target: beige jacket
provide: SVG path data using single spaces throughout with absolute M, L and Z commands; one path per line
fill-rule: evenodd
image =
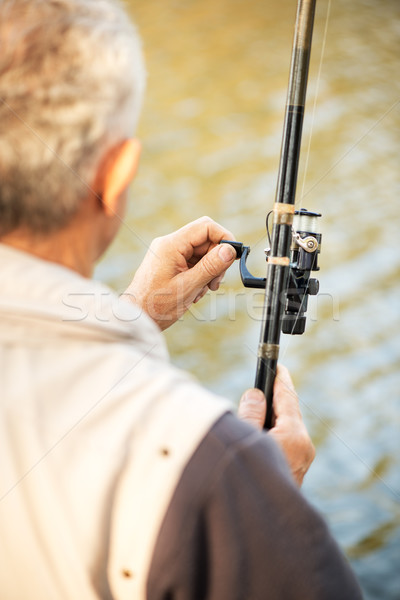
M 0 500 L 0 589 L 3 600 L 26 600 L 30 598 L 45 600 L 145 599 L 145 584 L 158 530 L 183 469 L 207 431 L 229 407 L 229 403 L 211 395 L 185 374 L 171 366 L 162 336 L 153 322 L 134 305 L 117 297 L 111 290 L 99 283 L 85 279 L 67 269 L 0 244 Z

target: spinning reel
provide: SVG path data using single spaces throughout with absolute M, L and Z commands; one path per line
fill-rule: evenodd
M 310 277 L 312 271 L 319 271 L 318 256 L 320 249 L 322 234 L 318 231 L 317 220 L 322 214 L 302 209 L 295 211 L 292 229 L 292 241 L 290 251 L 290 262 L 286 288 L 284 292 L 284 311 L 282 315 L 281 328 L 283 333 L 295 335 L 304 334 L 306 323 L 306 314 L 308 303 L 308 296 L 318 294 L 319 288 L 319 280 Z M 240 274 L 242 282 L 245 287 L 262 289 L 266 287 L 266 278 L 255 277 L 249 272 L 246 263 L 251 248 L 239 242 L 223 240 L 220 243 L 228 243 L 235 249 L 237 256 L 240 261 Z M 265 251 L 267 264 L 270 251 L 268 247 Z M 267 219 L 267 230 L 269 242 L 271 243 L 268 225 L 268 214 Z

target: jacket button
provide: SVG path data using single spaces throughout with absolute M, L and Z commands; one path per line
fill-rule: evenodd
M 122 569 L 122 576 L 125 578 L 133 578 L 133 572 L 131 570 L 127 569 Z

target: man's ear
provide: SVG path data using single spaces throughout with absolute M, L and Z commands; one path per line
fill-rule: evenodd
M 138 167 L 141 149 L 141 143 L 135 138 L 124 141 L 120 144 L 109 151 L 104 160 L 97 178 L 98 184 L 95 189 L 101 189 L 102 206 L 106 216 L 114 216 L 119 213 L 119 204 L 121 195 L 127 188 L 134 178 Z

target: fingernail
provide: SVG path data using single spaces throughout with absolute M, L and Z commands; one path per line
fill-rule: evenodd
M 236 252 L 233 247 L 228 244 L 221 244 L 219 248 L 219 255 L 221 259 L 225 262 L 231 262 L 235 257 L 236 259 Z

